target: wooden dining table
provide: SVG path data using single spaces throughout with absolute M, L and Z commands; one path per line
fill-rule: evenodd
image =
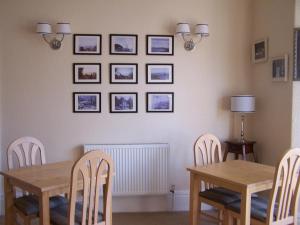
M 241 225 L 250 225 L 251 198 L 251 194 L 262 191 L 268 190 L 272 188 L 273 180 L 275 171 L 275 167 L 242 160 L 233 160 L 217 163 L 204 166 L 192 167 L 186 168 L 190 173 L 190 225 L 197 225 L 198 221 L 199 205 L 199 193 L 201 189 L 201 181 L 207 182 L 214 185 L 222 187 L 241 193 Z
M 39 210 L 40 224 L 45 225 L 50 225 L 49 197 L 61 194 L 69 193 L 70 185 L 71 172 L 74 161 L 65 161 L 61 162 L 55 163 L 16 169 L 3 172 L 0 172 L 0 174 L 4 176 L 5 209 L 5 225 L 13 225 L 15 219 L 13 216 L 14 187 L 18 187 L 27 192 L 32 193 L 39 197 Z

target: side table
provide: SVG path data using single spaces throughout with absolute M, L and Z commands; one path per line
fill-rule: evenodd
M 240 154 L 241 155 L 242 155 L 243 160 L 246 160 L 246 154 L 252 153 L 253 155 L 254 161 L 257 162 L 257 160 L 256 156 L 254 152 L 254 144 L 257 142 L 253 141 L 247 141 L 243 142 L 237 141 L 225 141 L 226 145 L 227 145 L 224 156 L 223 161 L 227 161 L 226 160 L 228 153 L 234 153 L 235 155 L 235 159 L 238 159 Z

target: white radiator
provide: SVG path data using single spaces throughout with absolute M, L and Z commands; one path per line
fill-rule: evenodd
M 113 195 L 150 195 L 165 194 L 169 192 L 168 181 L 168 166 L 169 144 L 162 143 L 164 144 L 84 144 L 84 151 L 86 152 L 92 150 L 101 150 L 112 156 L 115 166 L 115 176 L 113 182 Z

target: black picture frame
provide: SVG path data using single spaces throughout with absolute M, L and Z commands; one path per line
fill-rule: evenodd
M 73 63 L 73 84 L 100 84 L 101 82 L 102 77 L 101 72 L 101 63 Z M 92 79 L 84 78 L 80 79 L 79 68 L 80 70 L 79 66 L 85 67 L 83 66 L 89 67 L 94 66 L 99 67 L 94 69 L 97 70 L 95 81 L 90 80 Z M 82 75 L 85 76 L 89 76 L 87 75 Z M 89 75 L 92 76 L 94 75 Z
M 73 54 L 76 55 L 101 55 L 102 53 L 102 35 L 100 34 L 73 34 Z M 95 45 L 96 43 L 96 48 L 95 52 L 91 50 L 87 51 L 80 50 L 80 39 L 88 38 L 88 36 L 90 40 L 87 39 L 86 41 L 88 42 L 92 42 L 93 41 Z M 87 48 L 91 48 L 91 46 L 87 46 Z M 95 39 L 94 41 L 90 38 L 94 38 Z
M 174 55 L 174 36 L 172 35 L 146 35 L 146 55 L 169 56 Z M 161 42 L 162 40 L 161 44 L 166 46 L 158 46 L 155 48 L 151 46 L 154 44 L 154 40 L 156 42 L 160 40 L 158 39 L 162 39 Z M 164 43 L 163 39 L 168 40 L 168 43 Z
M 300 81 L 300 28 L 295 28 L 294 31 L 294 68 L 293 81 Z
M 100 113 L 101 111 L 101 93 L 99 92 L 73 92 L 73 113 Z M 93 101 L 93 104 L 95 104 L 96 108 L 95 110 L 83 109 L 79 109 L 79 98 L 76 97 L 81 95 L 90 96 L 97 96 L 96 99 L 96 101 Z M 82 101 L 86 101 L 84 98 Z M 90 103 L 85 103 L 88 104 Z M 82 106 L 85 107 L 87 106 Z
M 149 113 L 173 113 L 174 111 L 174 92 L 146 92 L 146 112 Z M 160 96 L 166 95 L 170 97 L 171 95 L 171 100 L 169 100 L 167 101 L 170 106 L 171 103 L 171 107 L 169 107 L 166 109 L 164 109 L 166 103 L 164 102 L 157 103 L 153 103 L 154 104 L 159 104 L 157 107 L 161 109 L 157 109 L 153 108 L 152 102 L 154 100 L 149 98 L 153 95 L 162 95 Z M 162 100 L 164 100 L 163 98 Z
M 160 63 L 147 63 L 146 66 L 146 84 L 173 84 L 174 82 L 174 64 Z M 164 75 L 162 74 L 158 74 L 156 75 L 156 79 L 153 79 L 154 74 L 149 74 L 152 66 L 154 70 L 156 66 L 156 69 L 162 68 L 164 67 L 169 68 L 169 73 L 170 79 L 166 80 L 161 79 L 159 78 L 163 78 Z
M 138 35 L 134 34 L 110 34 L 109 37 L 109 54 L 112 55 L 137 55 L 138 53 Z M 124 39 L 122 40 L 126 43 L 117 43 L 118 45 L 118 47 L 116 47 L 116 43 L 114 43 L 118 40 L 114 40 L 114 38 L 117 38 Z M 131 53 L 129 48 L 128 50 L 128 44 L 132 44 L 132 48 L 132 52 Z M 133 43 L 131 43 L 131 40 L 129 39 L 132 39 Z M 127 39 L 127 44 L 126 41 L 126 37 Z M 127 47 L 125 46 L 122 45 L 127 45 Z M 121 41 L 120 39 L 119 41 Z M 127 52 L 126 50 L 127 48 Z
M 113 92 L 109 93 L 110 111 L 110 113 L 137 113 L 138 111 L 138 93 L 136 92 Z M 118 96 L 116 95 L 123 96 L 133 96 L 132 108 L 133 108 L 132 110 L 124 109 L 116 109 L 116 99 L 113 99 L 114 96 Z M 121 107 L 125 107 L 127 106 L 123 106 Z M 126 101 L 128 101 L 127 99 Z
M 110 62 L 109 67 L 110 84 L 137 84 L 138 82 L 138 64 L 136 63 L 111 63 Z M 131 81 L 130 80 L 126 81 L 126 79 L 119 79 L 119 81 L 116 81 L 116 75 L 114 72 L 114 70 L 117 66 L 122 67 L 125 69 L 126 66 L 134 68 L 133 69 L 133 77 Z M 125 70 L 124 72 L 126 72 Z

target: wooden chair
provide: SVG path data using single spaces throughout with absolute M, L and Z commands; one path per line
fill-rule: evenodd
M 292 224 L 297 225 L 297 217 L 299 194 L 299 189 L 300 181 L 299 177 L 300 165 L 300 148 L 295 148 L 288 151 L 283 157 L 277 165 L 272 188 L 269 199 L 257 196 L 251 198 L 251 224 L 264 225 L 283 225 Z M 232 223 L 232 218 L 240 219 L 240 205 L 241 205 L 240 201 L 235 203 L 227 205 L 228 213 L 228 219 L 226 219 L 226 223 Z
M 21 137 L 10 144 L 7 151 L 8 163 L 8 169 L 10 170 L 16 168 L 27 167 L 35 165 L 41 165 L 46 163 L 45 156 L 45 149 L 42 143 L 38 139 L 31 137 Z M 30 225 L 32 219 L 34 219 L 38 217 L 39 210 L 38 199 L 36 196 L 30 194 L 23 191 L 20 193 L 14 190 L 15 194 L 14 208 L 14 212 L 19 215 L 22 219 L 25 225 Z M 60 196 L 50 197 L 50 207 L 54 207 L 65 202 L 64 198 Z M 14 154 L 17 157 L 14 160 Z M 17 167 L 14 162 L 18 163 Z
M 54 225 L 71 225 L 78 224 L 83 225 L 87 224 L 92 225 L 112 225 L 112 195 L 111 191 L 112 187 L 113 170 L 113 162 L 110 156 L 99 150 L 95 150 L 87 153 L 75 163 L 72 169 L 70 193 L 70 203 L 64 204 L 52 209 L 50 213 L 51 223 Z M 103 213 L 99 213 L 99 203 L 100 189 L 102 189 L 103 195 Z M 83 188 L 83 195 L 81 198 L 81 202 L 77 202 L 79 195 Z M 79 184 L 81 179 L 83 182 L 83 186 Z
M 224 188 L 219 187 L 215 187 L 214 185 L 208 183 L 202 182 L 201 188 L 201 192 L 199 193 L 199 197 L 200 213 L 206 216 L 211 217 L 211 215 L 202 212 L 201 207 L 201 203 L 205 203 L 210 205 L 218 209 L 218 218 L 212 217 L 215 219 L 218 219 L 221 223 L 223 219 L 224 210 L 226 205 L 235 201 L 240 200 L 240 195 L 237 193 Z M 217 137 L 211 134 L 205 134 L 200 136 L 195 143 L 194 148 L 194 162 L 195 166 L 199 166 L 208 165 L 213 163 L 217 163 L 222 161 L 221 146 L 220 142 Z

